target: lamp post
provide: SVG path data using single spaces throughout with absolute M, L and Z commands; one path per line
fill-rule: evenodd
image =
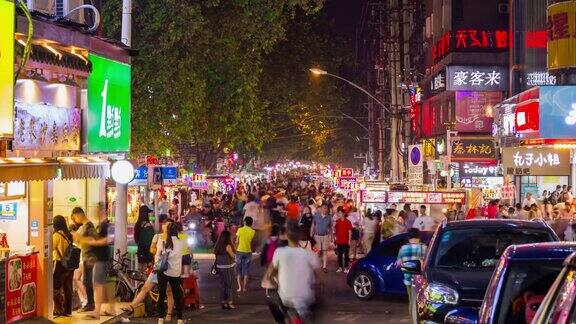
M 381 109 L 381 116 L 383 116 L 385 111 L 389 113 L 393 119 L 392 113 L 389 108 L 377 98 L 365 89 L 353 82 L 349 80 L 321 69 L 317 68 L 310 68 L 309 70 L 312 74 L 320 76 L 327 75 L 343 81 L 354 87 L 359 90 L 365 94 L 379 105 Z M 379 152 L 378 158 L 379 176 L 379 180 L 383 181 L 385 177 L 384 170 L 384 127 L 383 122 L 381 119 L 378 124 L 379 130 L 379 144 L 378 148 Z M 369 145 L 368 155 L 371 161 L 372 153 L 371 155 L 372 149 L 371 133 L 368 137 Z

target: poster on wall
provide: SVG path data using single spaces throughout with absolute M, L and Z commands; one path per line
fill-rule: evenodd
M 539 137 L 546 139 L 571 139 L 576 137 L 576 86 L 542 86 L 540 89 L 539 112 Z
M 493 118 L 492 112 L 495 105 L 502 101 L 502 92 L 484 91 L 456 91 L 456 131 L 461 132 L 470 132 L 475 133 L 492 131 Z
M 0 205 L 0 220 L 17 220 L 17 209 L 18 203 L 16 202 L 1 202 Z
M 130 65 L 115 61 L 90 53 L 88 57 L 92 65 L 92 70 L 88 78 L 88 105 L 86 139 L 86 151 L 107 153 L 118 152 L 127 152 L 130 148 L 131 69 Z
M 36 316 L 37 282 L 37 253 L 31 255 L 19 257 L 14 257 L 9 259 L 6 264 L 7 268 L 6 273 L 6 322 L 10 323 L 31 318 Z
M 57 150 L 76 151 L 80 149 L 81 109 L 71 108 L 61 108 L 48 105 L 23 103 L 18 101 L 15 104 L 16 117 L 15 120 L 15 131 L 13 144 L 15 149 L 24 150 Z
M 13 1 L 0 0 L 0 20 L 2 23 L 2 27 L 0 30 L 0 138 L 12 138 L 14 130 L 14 111 L 13 107 L 14 95 L 14 49 L 15 9 L 15 5 Z

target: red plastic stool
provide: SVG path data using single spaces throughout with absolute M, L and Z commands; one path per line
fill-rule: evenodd
M 193 275 L 189 276 L 190 277 L 183 278 L 184 300 L 184 304 L 188 307 L 195 308 L 193 309 L 198 309 L 200 304 L 199 297 L 199 291 L 197 282 L 197 278 Z

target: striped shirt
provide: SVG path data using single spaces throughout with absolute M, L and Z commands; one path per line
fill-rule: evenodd
M 398 255 L 398 259 L 402 264 L 407 261 L 422 260 L 424 259 L 427 251 L 427 245 L 420 243 L 409 243 L 402 246 L 399 251 Z M 404 285 L 412 285 L 412 274 L 404 273 Z

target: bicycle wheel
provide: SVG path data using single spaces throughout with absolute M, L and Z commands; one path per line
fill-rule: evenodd
M 118 281 L 117 283 L 116 290 L 116 300 L 120 302 L 130 302 L 133 300 L 134 296 L 133 292 L 131 290 L 126 283 L 122 281 Z

